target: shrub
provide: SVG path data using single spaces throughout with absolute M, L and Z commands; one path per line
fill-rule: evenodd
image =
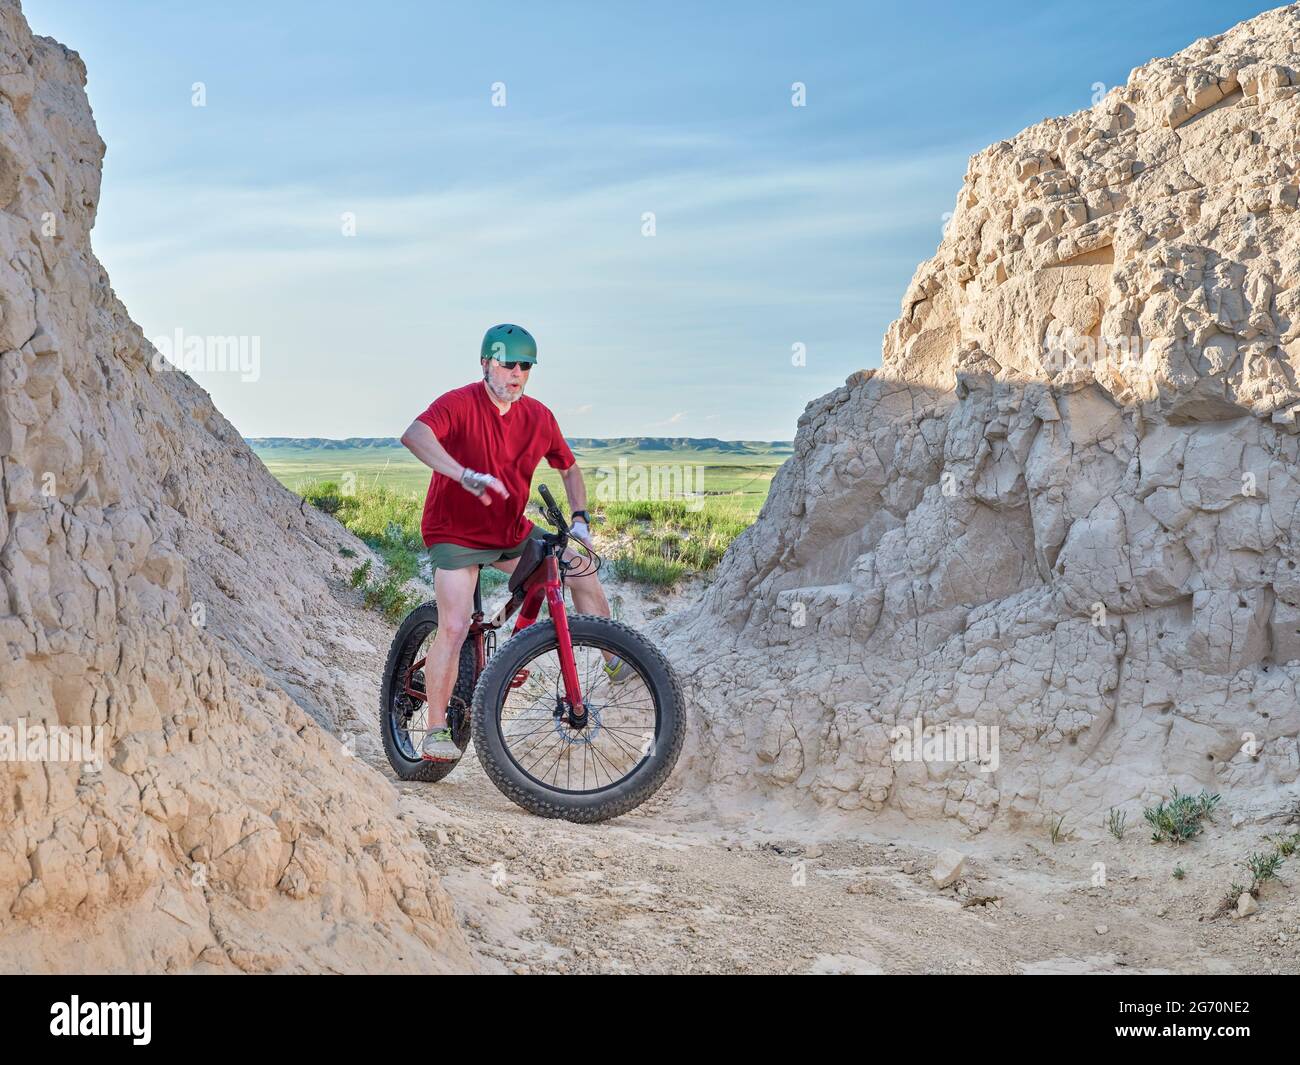
M 1202 831 L 1202 821 L 1208 818 L 1212 819 L 1213 810 L 1220 801 L 1220 796 L 1203 791 L 1197 796 L 1183 795 L 1175 786 L 1171 800 L 1163 800 L 1155 806 L 1144 809 L 1144 818 L 1153 828 L 1152 842 L 1168 840 L 1176 844 L 1184 843 Z

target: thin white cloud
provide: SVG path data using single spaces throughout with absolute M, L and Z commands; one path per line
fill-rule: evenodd
M 489 321 L 520 320 L 538 333 L 542 362 L 529 391 L 555 409 L 588 418 L 582 435 L 613 435 L 670 410 L 676 414 L 655 424 L 686 436 L 708 422 L 710 434 L 773 439 L 789 435 L 804 402 L 878 357 L 879 336 L 915 266 L 911 252 L 891 266 L 887 254 L 902 227 L 934 215 L 934 240 L 951 197 L 943 174 L 960 175 L 964 160 L 937 157 L 742 166 L 743 160 L 711 161 L 582 188 L 549 180 L 549 174 L 493 175 L 477 187 L 455 185 L 390 195 L 338 191 L 312 183 L 227 188 L 166 181 L 111 192 L 94 239 L 121 296 L 148 334 L 186 332 L 261 336 L 263 373 L 257 388 L 203 380 L 223 410 L 250 435 L 393 435 L 410 422 L 409 395 L 433 396 L 474 376 L 478 340 Z M 808 345 L 809 371 L 791 371 L 788 355 L 795 341 Z M 748 387 L 745 403 L 717 418 L 720 396 Z M 656 211 L 659 232 L 652 239 L 639 234 L 642 210 Z M 357 237 L 341 233 L 343 211 L 355 212 Z M 573 408 L 573 388 L 601 401 Z M 879 322 L 864 330 L 865 314 Z

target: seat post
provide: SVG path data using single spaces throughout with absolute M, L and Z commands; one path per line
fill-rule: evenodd
M 481 583 L 482 565 L 479 564 L 474 595 L 474 615 L 482 615 L 482 606 Z

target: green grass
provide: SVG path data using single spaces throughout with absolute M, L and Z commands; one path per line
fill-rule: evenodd
M 709 572 L 717 565 L 730 545 L 753 521 L 745 501 L 731 497 L 707 497 L 697 504 L 683 500 L 635 502 L 614 502 L 597 506 L 595 514 L 604 521 L 597 526 L 598 536 L 617 537 L 620 546 L 609 553 L 610 570 L 620 578 L 660 586 L 670 586 L 689 574 Z
M 419 529 L 423 501 L 382 486 L 357 489 L 349 495 L 336 481 L 315 481 L 303 484 L 299 489 L 299 494 L 317 508 L 335 517 L 358 537 L 377 549 L 383 545 L 401 546 L 417 552 L 424 548 Z
M 364 488 L 349 494 L 335 481 L 304 483 L 301 493 L 305 500 L 336 519 L 376 551 L 385 564 L 383 574 L 372 574 L 370 560 L 363 561 L 351 574 L 351 584 L 362 592 L 366 604 L 394 622 L 398 621 L 419 603 L 419 598 L 406 589 L 407 582 L 419 574 L 423 543 L 419 530 L 421 503 L 383 487 Z M 343 548 L 344 557 L 351 557 L 350 549 Z
M 640 487 L 634 476 L 620 475 L 620 461 L 625 460 L 629 469 L 642 467 L 648 483 L 681 485 L 685 468 L 690 467 L 691 487 L 703 493 L 705 500 L 728 499 L 736 502 L 752 521 L 757 515 L 777 468 L 791 455 L 788 448 L 738 455 L 706 449 L 638 450 L 619 447 L 600 448 L 574 448 L 574 454 L 584 475 L 591 507 L 613 502 L 620 487 L 624 496 L 635 499 Z M 378 447 L 323 448 L 259 447 L 253 449 L 280 483 L 299 494 L 311 483 L 332 481 L 358 494 L 370 488 L 385 488 L 400 496 L 415 494 L 422 501 L 429 485 L 430 471 L 404 448 Z M 533 481 L 534 498 L 537 484 L 544 483 L 562 499 L 559 474 L 543 463 Z M 672 474 L 656 475 L 655 470 L 670 470 Z M 696 467 L 700 467 L 699 482 L 695 482 Z
M 616 578 L 667 588 L 688 576 L 712 571 L 736 537 L 756 519 L 778 466 L 789 454 L 774 448 L 769 454 L 729 455 L 715 451 L 629 451 L 603 448 L 576 451 L 588 488 L 588 508 L 596 518 L 596 548 Z M 335 449 L 262 448 L 256 451 L 279 481 L 340 522 L 374 549 L 385 560 L 385 575 L 366 575 L 366 597 L 389 615 L 401 610 L 400 584 L 417 571 L 418 557 L 424 549 L 419 527 L 430 471 L 402 448 L 355 448 Z M 689 477 L 679 476 L 671 483 L 700 490 L 698 495 L 645 501 L 606 498 L 613 494 L 637 495 L 638 484 L 618 463 L 644 468 L 647 483 L 667 484 L 671 479 L 655 470 L 693 468 Z M 558 473 L 543 464 L 533 482 L 532 501 L 537 502 L 537 485 L 546 483 L 559 500 L 565 499 Z M 491 569 L 485 571 L 485 590 L 491 591 L 507 578 Z M 530 506 L 528 517 L 540 520 Z
M 406 590 L 405 583 L 413 574 L 403 572 L 402 567 L 395 565 L 389 566 L 381 576 L 371 575 L 371 560 L 366 560 L 351 573 L 351 586 L 362 591 L 364 600 L 368 606 L 379 611 L 392 621 L 397 622 L 418 605 L 418 600 Z

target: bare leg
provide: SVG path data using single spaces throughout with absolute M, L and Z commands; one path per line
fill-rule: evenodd
M 446 727 L 446 708 L 457 678 L 460 652 L 471 622 L 474 591 L 478 576 L 478 566 L 452 570 L 438 569 L 434 574 L 435 596 L 438 608 L 438 628 L 427 654 L 424 671 L 428 716 L 428 727 L 431 731 Z
M 585 614 L 611 617 L 611 611 L 607 598 L 596 574 L 590 573 L 584 576 L 570 576 L 566 581 L 567 587 L 571 588 L 575 612 Z M 580 557 L 569 548 L 565 556 L 569 562 Z

